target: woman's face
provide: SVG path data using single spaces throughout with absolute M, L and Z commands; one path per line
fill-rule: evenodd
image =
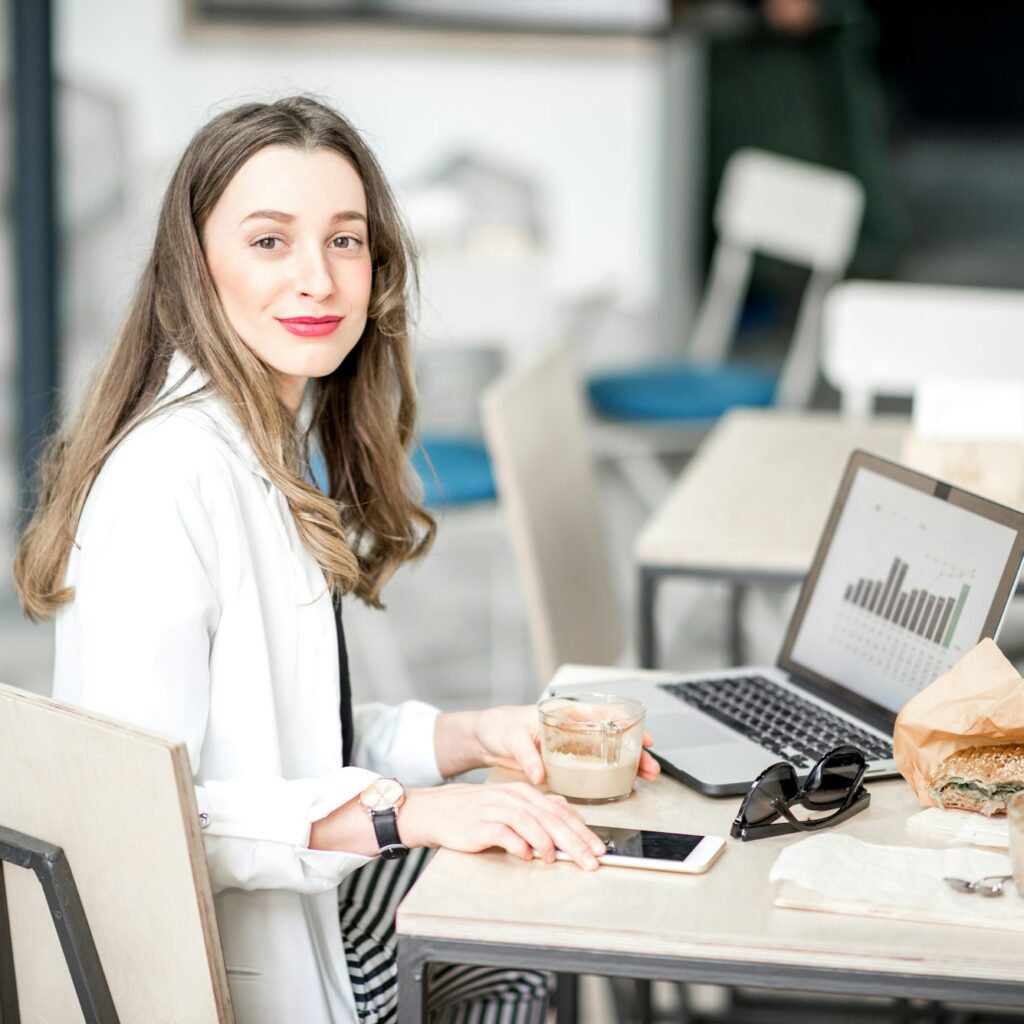
M 365 192 L 359 175 L 346 159 L 329 149 L 304 150 L 275 144 L 258 151 L 239 169 L 212 210 L 204 227 L 203 240 L 208 266 L 226 316 L 245 344 L 276 373 L 278 395 L 290 410 L 297 412 L 308 378 L 326 376 L 336 369 L 357 344 L 365 328 L 372 281 Z

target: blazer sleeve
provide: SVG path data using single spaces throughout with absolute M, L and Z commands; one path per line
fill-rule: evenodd
M 210 520 L 194 484 L 169 462 L 118 450 L 103 469 L 84 512 L 67 578 L 76 590 L 73 604 L 59 616 L 55 695 L 107 715 L 180 738 L 186 743 L 193 773 L 198 773 L 210 702 L 210 652 L 220 613 L 216 585 L 217 543 Z M 356 854 L 309 850 L 310 825 L 356 795 L 379 775 L 361 768 L 341 768 L 322 778 L 289 779 L 273 776 L 206 780 L 195 788 L 199 810 L 205 816 L 204 841 L 213 888 L 284 889 L 310 894 L 327 890 L 370 859 Z
M 355 797 L 379 775 L 359 768 L 347 767 L 320 778 L 287 780 L 273 776 L 207 781 L 195 788 L 213 893 L 226 889 L 285 889 L 310 895 L 335 887 L 345 875 L 367 863 L 371 858 L 352 853 L 309 849 L 310 825 Z
M 407 786 L 434 786 L 444 781 L 438 769 L 434 740 L 435 721 L 439 713 L 438 709 L 420 701 L 407 701 L 395 706 L 373 703 L 358 705 L 353 709 L 355 738 L 353 762 L 371 770 L 378 775 L 397 778 Z

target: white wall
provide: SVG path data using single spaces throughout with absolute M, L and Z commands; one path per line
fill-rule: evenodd
M 654 43 L 596 44 L 578 40 L 504 41 L 493 37 L 335 30 L 291 35 L 279 31 L 186 35 L 182 0 L 57 0 L 55 5 L 56 63 L 64 84 L 81 84 L 115 95 L 125 104 L 129 169 L 145 178 L 142 195 L 131 201 L 140 221 L 151 215 L 154 201 L 175 159 L 192 132 L 217 108 L 248 99 L 265 99 L 303 90 L 325 95 L 366 132 L 393 181 L 401 182 L 427 169 L 451 149 L 474 147 L 505 157 L 540 178 L 551 228 L 552 254 L 559 284 L 607 282 L 629 303 L 648 303 L 656 290 L 658 167 L 660 139 L 659 51 Z M 141 223 L 128 239 L 128 264 L 135 268 L 148 242 L 149 225 Z M 111 261 L 122 262 L 125 254 L 110 254 Z M 64 166 L 74 168 L 73 152 Z

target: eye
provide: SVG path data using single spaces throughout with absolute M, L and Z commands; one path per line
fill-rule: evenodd
M 362 243 L 359 239 L 353 236 L 344 235 L 335 237 L 330 243 L 333 248 L 343 251 L 353 251 L 359 248 Z
M 276 249 L 280 241 L 281 240 L 273 236 L 265 236 L 255 240 L 252 244 L 257 247 L 265 251 L 272 251 Z

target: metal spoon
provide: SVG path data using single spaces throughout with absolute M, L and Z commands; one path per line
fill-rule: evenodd
M 1006 876 L 991 876 L 978 880 L 975 884 L 976 891 L 984 897 L 989 897 L 1002 896 L 1004 893 L 1003 887 L 1006 882 L 1012 879 L 1012 875 Z
M 952 877 L 946 877 L 942 879 L 955 891 L 965 893 L 977 893 L 986 897 L 1003 896 L 1003 884 L 1012 878 L 1012 874 L 1007 876 L 987 876 L 974 881 Z
M 975 886 L 974 882 L 964 879 L 946 876 L 942 879 L 952 890 L 962 893 L 973 893 Z

